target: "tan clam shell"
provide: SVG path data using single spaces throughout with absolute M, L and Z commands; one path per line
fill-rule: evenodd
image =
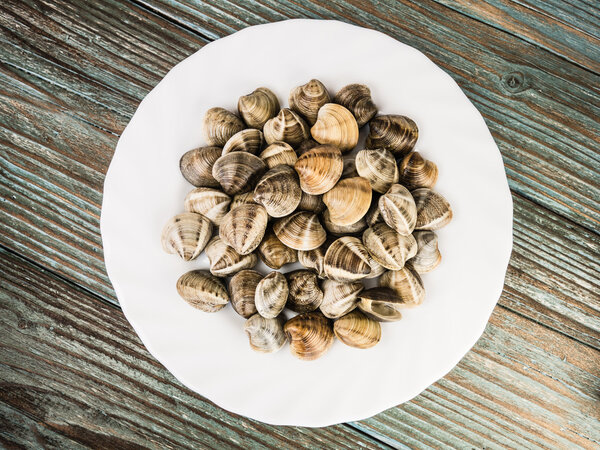
M 379 322 L 372 319 L 367 316 L 359 310 L 355 310 L 335 320 L 333 326 L 336 337 L 345 344 L 349 346 L 361 349 L 366 349 L 375 346 L 381 339 L 381 326 Z
M 244 326 L 244 330 L 248 337 L 250 346 L 253 350 L 263 353 L 272 353 L 278 351 L 287 342 L 287 337 L 283 330 L 283 320 L 280 318 L 265 318 L 256 314 L 247 319 Z
M 230 205 L 229 209 L 230 211 L 234 209 L 239 206 L 246 204 L 257 204 L 254 200 L 254 193 L 255 192 L 252 191 L 241 194 L 238 194 L 234 196 Z
M 226 277 L 245 269 L 252 269 L 257 263 L 258 259 L 256 254 L 252 253 L 245 255 L 241 255 L 235 251 L 232 247 L 228 246 L 219 236 L 214 236 L 209 242 L 205 248 L 205 252 L 210 262 L 210 272 L 214 275 L 220 277 Z
M 310 211 L 318 214 L 325 209 L 325 205 L 322 200 L 322 195 L 315 195 L 307 194 L 306 192 L 302 191 L 301 199 L 297 209 L 303 211 Z
M 453 214 L 450 204 L 442 195 L 428 188 L 419 188 L 411 192 L 415 202 L 417 211 L 415 229 L 420 230 L 426 230 L 435 231 L 445 226 L 451 221 Z
M 356 234 L 360 233 L 366 229 L 367 225 L 366 221 L 364 217 L 360 219 L 356 222 L 352 224 L 343 226 L 335 224 L 331 221 L 330 214 L 330 210 L 325 210 L 322 215 L 322 223 L 325 228 L 327 232 L 334 236 L 342 236 L 352 234 Z
M 263 205 L 271 217 L 283 217 L 288 215 L 295 211 L 299 204 L 302 196 L 302 191 L 299 183 L 298 176 L 294 169 L 286 165 L 280 165 L 268 171 L 258 182 L 254 190 L 254 201 L 259 204 Z
M 321 312 L 327 317 L 333 319 L 343 316 L 353 310 L 358 305 L 358 296 L 365 286 L 360 282 L 352 282 L 348 283 L 331 280 L 325 280 L 322 282 L 323 298 L 320 307 Z
M 342 106 L 334 103 L 328 103 L 321 107 L 318 112 L 318 117 L 310 131 L 313 139 L 322 144 L 329 144 L 337 147 L 343 152 L 347 152 L 353 149 L 357 145 L 359 134 L 358 126 L 356 120 L 350 111 Z
M 197 270 L 193 270 L 184 274 L 177 280 L 176 287 L 179 294 L 182 298 L 192 306 L 205 312 L 215 312 L 225 307 L 229 300 L 229 295 L 223 283 L 217 278 L 205 271 Z
M 406 155 L 398 165 L 401 184 L 411 190 L 423 187 L 432 189 L 438 180 L 438 169 L 436 164 L 431 161 L 424 159 L 419 152 L 414 151 Z
M 351 84 L 341 88 L 335 96 L 334 101 L 348 109 L 354 116 L 357 122 L 358 127 L 362 127 L 377 114 L 378 111 L 376 106 L 372 101 L 370 89 L 366 85 L 360 84 Z
M 278 272 L 271 272 L 258 283 L 255 293 L 255 305 L 259 314 L 263 317 L 272 319 L 278 316 L 284 308 L 288 298 L 289 290 L 287 281 L 284 275 Z
M 247 126 L 251 128 L 262 129 L 265 123 L 277 114 L 280 108 L 280 105 L 276 95 L 269 89 L 264 87 L 260 87 L 251 93 L 240 97 L 238 101 L 238 112 L 243 119 Z
M 343 169 L 341 177 L 342 179 L 356 177 L 360 176 L 357 171 L 355 158 L 354 154 L 350 156 L 345 156 L 343 160 Z
M 415 231 L 413 234 L 418 246 L 418 250 L 415 256 L 410 261 L 411 266 L 416 272 L 420 274 L 429 272 L 435 269 L 441 262 L 441 254 L 438 248 L 438 239 L 436 234 L 432 231 Z
M 329 218 L 333 224 L 341 226 L 349 226 L 359 221 L 367 212 L 371 205 L 372 191 L 368 179 L 361 177 L 354 177 L 341 180 L 329 191 L 323 195 L 323 200 L 329 212 Z
M 358 174 L 368 180 L 373 190 L 380 193 L 384 193 L 388 191 L 391 186 L 399 181 L 399 173 L 395 158 L 388 150 L 382 149 L 367 149 L 359 151 L 356 155 L 356 159 L 355 163 Z
M 370 275 L 371 271 L 369 264 L 370 256 L 359 238 L 348 236 L 344 236 L 334 241 L 327 250 L 324 260 L 324 270 L 327 278 L 337 281 L 344 282 L 351 282 L 365 278 Z
M 284 330 L 290 342 L 290 349 L 293 355 L 303 360 L 314 360 L 324 355 L 334 342 L 334 335 L 332 326 L 330 320 L 325 317 L 320 313 L 316 312 L 311 312 L 298 315 L 287 321 L 284 326 Z
M 306 118 L 307 122 L 312 125 L 316 122 L 319 109 L 324 105 L 331 102 L 331 98 L 325 86 L 319 80 L 313 79 L 305 84 L 297 87 L 292 90 L 289 97 L 289 104 L 291 109 L 299 113 Z
M 256 287 L 263 277 L 260 273 L 254 270 L 246 269 L 234 274 L 229 283 L 229 292 L 232 306 L 235 311 L 244 318 L 248 318 L 258 312 L 255 304 L 255 295 Z
M 214 225 L 219 226 L 223 217 L 228 211 L 231 199 L 228 195 L 216 189 L 202 187 L 194 189 L 188 193 L 184 201 L 184 207 L 186 211 L 202 214 L 211 221 Z
M 241 255 L 247 255 L 256 249 L 262 240 L 265 233 L 268 221 L 268 215 L 264 207 L 260 205 L 246 204 L 235 208 L 225 215 L 219 228 L 219 236 L 226 244 L 232 247 Z
M 326 250 L 323 245 L 315 249 L 306 251 L 298 251 L 298 260 L 305 268 L 314 270 L 320 278 L 324 278 L 324 257 Z
M 165 225 L 162 230 L 161 239 L 163 250 L 170 254 L 178 254 L 183 260 L 188 261 L 195 259 L 203 250 L 211 237 L 213 228 L 210 220 L 201 214 L 189 212 L 185 212 L 172 217 Z
M 241 119 L 233 113 L 223 108 L 217 107 L 208 110 L 203 118 L 202 127 L 202 131 L 205 139 L 208 145 L 222 147 L 235 134 L 245 128 Z
M 362 240 L 369 253 L 377 263 L 390 270 L 398 270 L 405 266 L 406 261 L 415 256 L 417 252 L 417 243 L 414 237 L 411 235 L 406 236 L 402 235 L 384 223 L 378 223 L 367 229 L 363 234 Z
M 293 167 L 297 159 L 296 153 L 290 145 L 281 141 L 276 141 L 266 147 L 259 156 L 265 163 L 268 168 L 271 169 L 279 165 L 287 165 Z
M 221 156 L 222 151 L 220 147 L 212 146 L 207 147 L 202 147 L 191 150 L 185 153 L 180 160 L 180 170 L 183 176 L 188 182 L 197 187 L 220 187 L 219 182 L 212 176 L 212 168 L 217 159 Z
M 358 308 L 368 317 L 379 322 L 388 322 L 401 320 L 402 316 L 403 301 L 392 289 L 385 287 L 378 287 L 365 290 L 359 296 Z
M 343 170 L 343 159 L 340 150 L 336 147 L 329 145 L 320 145 L 307 151 L 298 157 L 298 159 L 294 166 L 299 176 L 301 188 L 305 192 L 309 194 L 316 195 L 323 194 L 333 188 L 340 178 Z
M 285 275 L 287 279 L 289 291 L 286 307 L 298 313 L 303 313 L 313 311 L 319 308 L 323 299 L 323 293 L 319 285 L 317 276 L 313 271 L 302 269 L 290 272 Z
M 371 273 L 364 279 L 371 279 L 376 278 L 383 274 L 387 269 L 381 265 L 370 255 L 369 261 L 369 265 L 371 268 Z
M 260 258 L 267 266 L 273 269 L 279 269 L 284 265 L 298 261 L 298 252 L 294 249 L 288 247 L 279 240 L 272 230 L 269 230 L 265 235 L 258 247 L 257 251 Z
M 414 147 L 418 138 L 418 128 L 415 122 L 411 119 L 407 117 L 399 115 L 381 115 L 372 119 L 369 123 L 369 132 L 365 144 L 366 148 L 371 149 L 383 148 L 389 150 L 396 157 L 402 156 L 410 152 Z
M 298 157 L 305 153 L 309 150 L 320 145 L 320 144 L 313 139 L 312 138 L 308 138 L 301 143 L 296 147 L 296 152 Z
M 415 228 L 417 217 L 417 210 L 415 202 L 410 192 L 404 186 L 397 184 L 393 184 L 385 194 L 380 197 L 379 202 L 379 209 L 384 222 L 389 226 L 398 232 L 403 235 L 410 235 Z
M 276 141 L 282 141 L 288 143 L 293 147 L 298 145 L 309 137 L 309 128 L 305 121 L 295 112 L 288 108 L 283 108 L 277 115 L 265 123 L 263 130 L 264 136 L 267 144 L 271 144 Z
M 213 177 L 218 180 L 224 192 L 230 195 L 234 195 L 246 192 L 252 190 L 256 182 L 266 170 L 266 166 L 260 158 L 248 152 L 232 152 L 222 156 L 217 160 L 213 166 Z
M 231 137 L 224 146 L 222 151 L 222 155 L 233 152 L 243 151 L 251 153 L 256 155 L 262 149 L 264 141 L 263 133 L 259 129 L 249 128 L 240 131 Z
M 288 247 L 298 250 L 311 250 L 317 248 L 325 242 L 326 238 L 326 232 L 320 223 L 316 214 L 305 211 L 300 211 L 286 217 L 276 220 L 273 225 L 273 230 L 281 242 Z
M 402 307 L 412 307 L 420 305 L 423 301 L 425 296 L 425 292 L 422 280 L 418 273 L 408 264 L 402 269 L 395 271 L 389 271 L 383 274 L 379 280 L 380 286 L 392 289 L 402 300 Z
M 381 197 L 381 195 L 374 193 L 372 198 L 371 205 L 365 217 L 368 226 L 372 226 L 376 223 L 380 223 L 383 222 L 383 217 L 381 216 L 381 212 L 379 208 L 379 200 Z

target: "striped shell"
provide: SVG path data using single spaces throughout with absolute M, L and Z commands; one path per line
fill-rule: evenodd
M 334 321 L 334 332 L 337 338 L 345 344 L 349 346 L 361 349 L 366 349 L 374 346 L 381 340 L 381 327 L 380 323 L 368 317 L 359 310 L 355 310 Z
M 415 239 L 412 235 L 404 236 L 383 223 L 378 223 L 367 229 L 363 234 L 362 240 L 369 253 L 377 263 L 389 270 L 398 270 L 404 267 L 407 260 L 415 256 L 417 252 L 417 243 Z
M 348 283 L 329 280 L 324 280 L 322 284 L 323 294 L 323 301 L 321 302 L 320 309 L 325 316 L 332 319 L 340 317 L 352 311 L 358 305 L 358 296 L 365 286 L 360 282 L 354 282 Z
M 359 136 L 358 126 L 356 120 L 350 111 L 342 106 L 334 103 L 328 103 L 321 107 L 318 112 L 317 120 L 312 127 L 310 131 L 313 139 L 322 144 L 329 144 L 337 147 L 343 152 L 347 152 L 353 149 L 357 144 Z
M 209 147 L 202 147 L 191 150 L 185 153 L 180 160 L 180 170 L 183 176 L 188 182 L 197 187 L 220 187 L 219 182 L 213 177 L 212 172 L 213 165 L 221 155 L 222 151 L 220 147 L 211 146 Z
M 256 287 L 263 277 L 260 273 L 254 270 L 245 269 L 235 274 L 231 279 L 229 283 L 229 292 L 233 309 L 240 315 L 245 318 L 248 318 L 257 312 L 255 301 L 255 295 Z
M 245 269 L 252 269 L 257 263 L 258 259 L 256 254 L 252 253 L 245 255 L 241 255 L 223 241 L 219 236 L 215 236 L 210 240 L 205 249 L 205 252 L 210 262 L 210 272 L 214 275 L 220 277 L 226 277 Z
M 429 272 L 435 269 L 441 262 L 441 254 L 438 248 L 438 242 L 437 235 L 432 231 L 415 231 L 413 235 L 417 243 L 418 249 L 417 253 L 410 261 L 411 266 L 416 272 L 420 274 Z
M 401 184 L 408 188 L 410 190 L 423 187 L 432 189 L 438 180 L 438 169 L 436 164 L 423 158 L 419 152 L 414 151 L 406 155 L 398 165 L 399 169 Z
M 316 195 L 323 194 L 333 188 L 340 178 L 343 170 L 343 159 L 339 149 L 330 145 L 319 145 L 307 151 L 298 157 L 298 159 L 294 166 L 299 176 L 301 188 L 305 192 L 309 194 Z
M 224 155 L 228 153 L 242 151 L 248 152 L 256 155 L 262 148 L 264 140 L 262 131 L 251 128 L 240 131 L 231 137 L 226 143 L 223 148 L 222 153 Z
M 185 212 L 172 217 L 165 225 L 162 231 L 161 239 L 163 250 L 170 254 L 178 254 L 185 261 L 189 261 L 195 259 L 203 250 L 210 239 L 212 234 L 212 224 L 208 218 L 200 214 L 189 212 Z
M 244 326 L 244 330 L 248 337 L 250 346 L 253 350 L 263 353 L 272 353 L 278 351 L 287 342 L 287 337 L 283 330 L 283 320 L 280 318 L 265 318 L 256 314 L 247 319 Z
M 388 150 L 382 149 L 366 149 L 359 151 L 356 155 L 356 169 L 359 175 L 366 178 L 369 182 L 373 190 L 380 193 L 386 193 L 393 184 L 398 183 L 399 177 L 398 169 L 395 158 Z
M 373 118 L 369 123 L 369 132 L 365 144 L 366 148 L 371 149 L 383 148 L 389 150 L 396 157 L 402 156 L 410 152 L 414 147 L 418 138 L 418 128 L 415 122 L 411 119 L 407 117 L 399 115 L 383 115 Z
M 249 204 L 245 204 L 235 208 L 225 215 L 221 223 L 219 230 L 219 236 L 226 244 L 232 247 L 241 255 L 247 255 L 256 249 L 262 240 L 265 233 L 268 221 L 268 215 L 264 207 L 260 205 Z
M 260 87 L 251 93 L 240 97 L 238 101 L 238 111 L 240 115 L 244 120 L 248 127 L 252 128 L 261 129 L 267 121 L 276 115 L 280 107 L 277 97 L 270 89 L 264 87 Z
M 451 221 L 453 214 L 451 207 L 447 200 L 440 194 L 427 188 L 420 188 L 411 192 L 416 205 L 416 220 L 415 229 L 420 230 L 426 230 L 435 231 L 445 226 Z
M 372 101 L 370 89 L 366 85 L 360 84 L 351 84 L 343 87 L 335 96 L 334 101 L 348 109 L 354 116 L 357 122 L 358 127 L 362 127 L 377 114 L 377 107 Z
M 367 212 L 371 204 L 372 191 L 368 179 L 361 177 L 354 177 L 340 180 L 332 189 L 323 195 L 323 200 L 329 212 L 329 218 L 333 224 L 341 226 L 349 226 L 359 221 Z
M 312 125 L 316 122 L 318 113 L 320 108 L 331 101 L 330 96 L 325 86 L 319 80 L 313 79 L 303 85 L 295 88 L 290 92 L 289 100 L 290 108 L 305 117 L 308 123 Z
M 225 307 L 229 300 L 229 295 L 222 282 L 217 278 L 207 272 L 199 270 L 193 270 L 184 274 L 177 280 L 176 287 L 179 294 L 182 298 L 192 306 L 205 312 L 215 312 Z
M 277 237 L 272 230 L 268 230 L 257 249 L 258 255 L 264 264 L 273 269 L 279 270 L 284 265 L 298 261 L 298 251 L 283 244 Z
M 299 204 L 302 196 L 302 191 L 299 183 L 298 176 L 294 169 L 287 165 L 280 165 L 268 171 L 258 182 L 254 190 L 254 201 L 259 204 L 263 205 L 271 217 L 283 217 L 288 215 L 295 211 Z
M 205 139 L 208 145 L 222 147 L 235 134 L 245 128 L 243 123 L 238 116 L 223 108 L 217 107 L 208 110 L 203 118 L 202 127 L 202 131 Z
M 273 225 L 273 230 L 275 234 L 283 244 L 293 249 L 300 250 L 311 250 L 317 248 L 325 242 L 326 238 L 326 233 L 315 214 L 310 212 L 300 211 L 286 217 L 276 220 Z
M 417 209 L 412 195 L 406 188 L 398 184 L 394 184 L 385 194 L 380 197 L 379 202 L 379 209 L 382 217 L 386 224 L 398 232 L 403 235 L 407 235 L 411 234 L 415 227 L 417 220 Z
M 263 129 L 264 136 L 267 144 L 271 144 L 276 141 L 282 141 L 288 143 L 293 147 L 296 146 L 309 137 L 309 131 L 308 126 L 304 120 L 295 112 L 287 108 L 282 108 L 278 115 L 266 122 Z
M 334 342 L 334 335 L 331 321 L 318 312 L 311 312 L 298 315 L 286 322 L 284 326 L 284 330 L 290 342 L 290 349 L 293 355 L 302 360 L 314 360 L 324 355 Z
M 232 152 L 221 156 L 214 164 L 212 173 L 214 177 L 220 184 L 224 192 L 230 195 L 234 195 L 246 192 L 252 190 L 256 182 L 266 170 L 266 166 L 260 158 L 248 152 Z
M 324 268 L 327 278 L 337 281 L 344 282 L 350 282 L 362 279 L 370 275 L 371 271 L 369 264 L 370 256 L 360 240 L 356 237 L 344 236 L 333 242 L 328 248 L 324 258 Z
M 289 292 L 286 307 L 298 313 L 303 313 L 313 311 L 319 308 L 323 299 L 323 293 L 319 286 L 317 276 L 313 271 L 301 269 L 290 272 L 286 274 Z
M 269 169 L 271 169 L 279 165 L 287 165 L 293 167 L 297 159 L 296 153 L 290 145 L 281 141 L 276 141 L 266 147 L 259 156 L 265 163 Z
M 322 216 L 322 223 L 325 228 L 327 232 L 334 236 L 342 236 L 352 234 L 357 234 L 363 232 L 367 228 L 367 224 L 365 218 L 363 217 L 356 222 L 352 224 L 343 226 L 335 224 L 331 221 L 330 214 L 330 210 L 325 210 Z
M 231 199 L 228 195 L 219 190 L 205 187 L 201 187 L 192 190 L 187 195 L 184 201 L 184 207 L 186 211 L 202 214 L 212 222 L 214 226 L 219 226 L 222 219 L 228 211 Z
M 359 296 L 358 308 L 366 315 L 372 319 L 381 322 L 399 321 L 402 317 L 403 299 L 396 294 L 392 289 L 385 287 L 378 287 L 363 291 Z
M 402 300 L 402 307 L 412 307 L 420 305 L 423 301 L 425 296 L 425 292 L 422 280 L 418 273 L 408 265 L 398 271 L 389 271 L 383 274 L 380 279 L 380 286 L 392 289 Z
M 304 251 L 298 251 L 298 260 L 305 268 L 314 270 L 320 278 L 324 278 L 324 257 L 326 250 L 323 245 L 315 249 Z
M 256 287 L 255 296 L 255 305 L 259 314 L 265 318 L 271 319 L 277 317 L 285 307 L 288 297 L 289 290 L 287 281 L 284 275 L 278 272 L 271 272 L 260 281 Z

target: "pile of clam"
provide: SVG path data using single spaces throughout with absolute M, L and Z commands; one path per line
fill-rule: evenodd
M 362 349 L 372 347 L 381 339 L 381 322 L 400 320 L 402 309 L 422 304 L 425 294 L 421 274 L 433 270 L 441 261 L 435 231 L 450 222 L 453 213 L 446 199 L 433 190 L 438 174 L 437 166 L 413 150 L 419 134 L 416 122 L 402 115 L 378 115 L 368 87 L 358 84 L 346 85 L 332 98 L 321 81 L 313 80 L 290 91 L 289 108 L 281 108 L 276 95 L 264 86 L 238 99 L 238 115 L 220 107 L 208 110 L 203 120 L 203 133 L 208 146 L 190 150 L 181 157 L 180 168 L 185 179 L 196 187 L 185 197 L 184 212 L 170 219 L 162 233 L 163 248 L 189 262 L 205 251 L 210 263 L 210 271 L 192 270 L 182 275 L 177 282 L 178 293 L 192 306 L 206 312 L 217 312 L 230 302 L 235 312 L 247 319 L 245 325 L 251 348 L 260 352 L 276 352 L 289 340 L 292 355 L 305 360 L 317 359 L 328 350 L 336 338 L 350 346 Z M 359 128 L 369 124 L 364 150 L 355 151 L 359 138 Z M 265 274 L 253 270 L 259 259 L 275 271 Z M 278 269 L 298 261 L 306 268 L 283 273 Z M 378 287 L 366 289 L 361 280 L 378 278 Z M 286 308 L 299 314 L 285 321 L 283 312 Z

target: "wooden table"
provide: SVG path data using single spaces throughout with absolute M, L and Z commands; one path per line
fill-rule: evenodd
M 33 447 L 244 447 L 432 447 L 597 448 L 600 443 L 600 176 L 600 6 L 592 0 L 490 0 L 350 1 L 282 0 L 183 2 L 172 0 L 103 0 L 95 3 L 76 0 L 5 0 L 0 3 L 1 50 L 0 95 L 0 301 L 0 444 Z M 103 181 L 117 141 L 140 101 L 172 66 L 207 43 L 245 27 L 289 18 L 337 19 L 381 31 L 424 52 L 455 79 L 483 115 L 503 155 L 514 202 L 514 247 L 503 294 L 482 338 L 453 371 L 412 401 L 363 421 L 319 429 L 270 426 L 229 413 L 183 387 L 145 349 L 122 314 L 104 267 L 99 225 Z

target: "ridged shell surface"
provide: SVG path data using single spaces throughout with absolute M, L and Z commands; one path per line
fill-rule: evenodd
M 163 250 L 168 253 L 173 254 L 178 254 L 185 261 L 189 261 L 195 259 L 203 250 L 210 239 L 212 234 L 212 224 L 210 220 L 201 214 L 186 212 L 177 215 L 171 218 L 165 225 L 162 231 L 161 239 Z
M 265 123 L 277 114 L 280 108 L 280 105 L 276 95 L 269 89 L 264 87 L 260 87 L 251 93 L 240 97 L 238 101 L 238 112 L 243 119 L 247 126 L 251 128 L 262 129 Z
M 406 236 L 402 235 L 384 223 L 378 223 L 367 229 L 363 234 L 363 243 L 372 257 L 374 258 L 377 263 L 390 270 L 398 270 L 402 268 L 408 260 L 416 255 L 418 246 L 415 238 L 411 235 Z
M 228 140 L 235 134 L 245 128 L 243 122 L 238 116 L 223 108 L 217 107 L 208 110 L 203 118 L 202 129 L 204 137 L 208 145 L 223 147 Z
M 248 318 L 257 312 L 255 301 L 255 295 L 256 287 L 263 277 L 260 273 L 254 270 L 246 269 L 235 274 L 231 279 L 229 283 L 229 293 L 233 309 L 240 315 L 245 318 Z
M 221 223 L 219 230 L 219 236 L 226 244 L 232 247 L 241 255 L 247 255 L 256 249 L 262 240 L 265 233 L 268 221 L 268 215 L 265 208 L 260 205 L 244 204 L 232 210 L 226 214 Z
M 406 155 L 399 164 L 399 169 L 401 184 L 411 190 L 424 187 L 427 188 L 433 188 L 437 181 L 438 177 L 438 169 L 436 164 L 431 161 L 424 159 L 419 152 L 414 151 Z
M 337 147 L 343 152 L 347 152 L 353 149 L 357 145 L 359 134 L 358 126 L 356 120 L 350 111 L 342 106 L 334 103 L 328 103 L 321 107 L 318 112 L 317 120 L 312 127 L 310 131 L 313 138 L 319 143 L 332 145 Z
M 286 307 L 298 313 L 303 313 L 313 311 L 319 308 L 323 299 L 323 293 L 318 282 L 317 276 L 313 271 L 302 269 L 286 273 L 289 292 Z
M 205 251 L 210 262 L 210 272 L 214 275 L 220 277 L 226 277 L 245 269 L 251 269 L 257 264 L 258 260 L 256 254 L 252 253 L 245 255 L 241 255 L 235 251 L 232 247 L 228 246 L 219 236 L 215 236 L 210 240 L 205 249 Z
M 360 177 L 341 179 L 332 189 L 323 195 L 323 200 L 329 212 L 329 218 L 333 224 L 341 226 L 349 226 L 359 221 L 367 212 L 371 204 L 372 192 L 369 182 L 366 178 Z
M 368 263 L 370 256 L 360 239 L 354 237 L 346 236 L 338 239 L 331 244 L 327 250 L 324 260 L 324 268 L 326 276 L 330 279 L 342 282 L 350 282 L 362 279 L 370 275 L 371 269 Z
M 355 310 L 334 321 L 334 332 L 337 338 L 345 344 L 349 346 L 361 349 L 365 349 L 370 348 L 377 344 L 381 339 L 381 327 L 380 323 L 368 317 L 359 310 Z
M 271 217 L 283 217 L 288 215 L 295 211 L 299 204 L 302 196 L 302 191 L 300 187 L 298 176 L 295 170 L 289 166 L 285 165 L 280 165 L 268 171 L 258 182 L 254 190 L 254 201 L 259 204 L 263 205 Z
M 229 139 L 224 146 L 222 152 L 223 155 L 233 152 L 244 151 L 257 155 L 256 154 L 262 150 L 264 139 L 263 134 L 260 130 L 249 128 L 238 132 Z
M 349 110 L 354 116 L 357 122 L 358 127 L 362 127 L 377 114 L 377 108 L 372 99 L 370 90 L 366 85 L 360 84 L 350 84 L 339 90 L 334 99 L 334 102 L 343 106 Z
M 317 248 L 325 242 L 326 238 L 326 232 L 320 223 L 316 214 L 305 211 L 300 211 L 286 217 L 276 220 L 273 225 L 273 231 L 282 243 L 293 249 L 300 250 L 311 250 Z
M 416 272 L 420 274 L 429 272 L 435 269 L 441 262 L 441 254 L 438 248 L 438 239 L 436 234 L 432 231 L 415 231 L 413 235 L 417 243 L 418 250 L 415 256 L 410 261 L 411 266 Z
M 298 251 L 285 245 L 280 241 L 272 230 L 268 230 L 265 234 L 264 238 L 259 245 L 257 250 L 259 258 L 269 267 L 278 270 L 284 265 L 298 261 Z
M 331 100 L 330 96 L 325 86 L 319 80 L 313 79 L 305 84 L 297 87 L 292 90 L 289 97 L 290 108 L 295 111 L 301 114 L 307 121 L 311 125 L 316 122 L 319 109 L 324 105 L 330 102 Z
M 305 268 L 314 270 L 320 278 L 324 277 L 324 257 L 326 250 L 323 245 L 315 249 L 304 251 L 298 251 L 298 260 Z
M 417 211 L 415 229 L 420 230 L 426 230 L 435 231 L 445 226 L 451 221 L 453 214 L 450 204 L 442 195 L 428 188 L 420 188 L 411 192 L 415 202 Z
M 256 182 L 263 174 L 266 170 L 266 166 L 261 158 L 247 152 L 233 152 L 222 156 L 216 161 L 213 167 L 213 177 L 218 180 L 224 192 L 230 195 L 234 195 L 247 192 L 252 190 Z
M 276 141 L 282 141 L 287 143 L 294 147 L 298 145 L 309 137 L 309 128 L 305 121 L 295 112 L 287 108 L 283 108 L 276 116 L 265 123 L 263 130 L 264 136 L 267 144 L 271 144 Z
M 399 321 L 402 317 L 401 309 L 402 310 L 404 302 L 392 289 L 385 287 L 378 287 L 363 291 L 359 296 L 358 308 L 366 315 L 372 319 L 377 321 L 384 322 Z
M 334 342 L 334 335 L 332 326 L 330 320 L 325 317 L 320 313 L 314 312 L 297 315 L 285 323 L 284 330 L 290 342 L 290 349 L 293 355 L 303 360 L 314 360 L 325 354 Z
M 413 120 L 407 117 L 399 115 L 383 115 L 373 118 L 369 123 L 369 132 L 365 144 L 366 148 L 371 149 L 383 148 L 388 150 L 393 153 L 395 157 L 400 157 L 410 152 L 415 146 L 419 134 L 417 125 Z
M 418 273 L 408 265 L 398 271 L 389 271 L 383 274 L 380 279 L 380 286 L 392 289 L 403 301 L 402 307 L 412 307 L 420 305 L 423 301 L 425 297 L 425 292 L 422 280 Z
M 295 163 L 297 160 L 297 155 L 293 148 L 287 143 L 280 141 L 275 141 L 264 149 L 259 156 L 265 163 L 268 168 L 271 169 L 279 165 L 286 165 L 294 167 Z
M 202 147 L 191 150 L 185 153 L 180 160 L 180 170 L 183 176 L 188 182 L 197 187 L 220 187 L 219 182 L 212 176 L 212 168 L 217 159 L 221 156 L 222 150 L 220 147 L 212 146 L 207 147 Z
M 332 280 L 325 280 L 322 282 L 323 298 L 320 307 L 321 312 L 327 317 L 332 319 L 340 317 L 348 313 L 358 306 L 358 296 L 365 286 L 360 282 L 339 282 Z
M 182 275 L 178 280 L 176 284 L 177 291 L 182 298 L 192 306 L 205 312 L 215 312 L 225 307 L 229 300 L 229 295 L 223 283 L 217 278 L 205 271 L 197 270 L 192 270 Z
M 395 158 L 388 150 L 382 149 L 367 149 L 359 151 L 356 155 L 356 170 L 360 176 L 365 178 L 369 181 L 370 185 L 374 191 L 381 193 L 387 192 L 391 186 L 399 181 L 399 173 Z
M 342 236 L 352 234 L 357 234 L 362 232 L 367 228 L 367 224 L 365 218 L 363 217 L 356 222 L 349 225 L 338 225 L 332 222 L 330 216 L 330 210 L 325 210 L 322 215 L 322 223 L 325 228 L 327 232 L 334 236 Z
M 219 226 L 222 219 L 228 211 L 231 199 L 228 195 L 219 190 L 211 188 L 201 187 L 193 190 L 188 193 L 184 201 L 184 207 L 186 211 L 202 214 L 211 221 L 214 225 Z
M 278 351 L 287 342 L 287 337 L 283 330 L 283 320 L 280 318 L 274 318 L 268 319 L 263 317 L 258 314 L 256 314 L 247 319 L 244 329 L 249 339 L 250 346 L 253 350 L 264 353 L 272 353 Z
M 415 227 L 417 219 L 417 210 L 415 202 L 410 192 L 404 186 L 395 183 L 385 194 L 380 197 L 379 202 L 379 209 L 382 217 L 386 224 L 398 232 L 403 235 L 407 235 L 411 234 Z
M 288 298 L 289 290 L 287 281 L 284 275 L 278 272 L 271 272 L 258 283 L 255 293 L 255 305 L 259 314 L 263 317 L 271 319 L 277 317 L 285 307 Z
M 316 195 L 323 194 L 333 188 L 340 178 L 343 170 L 343 159 L 340 150 L 336 147 L 329 145 L 320 145 L 307 151 L 298 157 L 298 159 L 294 166 L 299 176 L 301 188 L 305 192 L 309 194 Z

